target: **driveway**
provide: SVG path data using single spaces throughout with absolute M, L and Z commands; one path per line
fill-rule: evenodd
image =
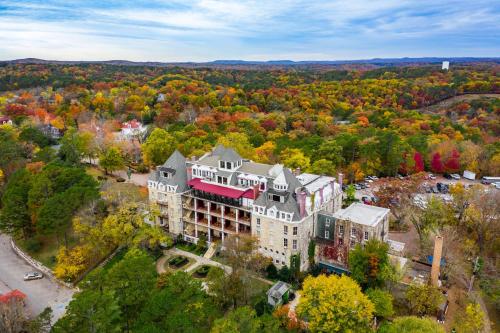
M 15 254 L 10 245 L 10 239 L 7 235 L 0 234 L 0 293 L 4 293 L 14 289 L 17 289 L 27 295 L 26 303 L 29 315 L 35 316 L 42 312 L 48 306 L 52 308 L 55 321 L 63 315 L 66 306 L 72 298 L 74 291 L 55 282 L 46 277 L 40 280 L 24 281 L 23 277 L 26 272 L 35 270 L 21 258 Z

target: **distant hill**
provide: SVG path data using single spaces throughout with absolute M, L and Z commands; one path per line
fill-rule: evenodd
M 297 66 L 324 66 L 357 65 L 394 66 L 428 64 L 436 64 L 445 61 L 450 61 L 450 63 L 468 63 L 491 62 L 500 64 L 500 57 L 433 57 L 411 58 L 406 57 L 404 58 L 380 58 L 352 60 L 335 60 L 313 61 L 272 60 L 268 61 L 225 60 L 217 60 L 209 62 L 157 62 L 153 61 L 139 62 L 124 60 L 90 61 L 69 61 L 47 60 L 34 58 L 30 58 L 0 61 L 0 65 L 11 64 L 64 64 L 68 65 L 85 64 L 102 64 L 126 66 L 142 66 L 165 67 L 175 66 L 188 67 L 232 67 L 255 66 L 261 67 L 270 66 L 278 67 Z

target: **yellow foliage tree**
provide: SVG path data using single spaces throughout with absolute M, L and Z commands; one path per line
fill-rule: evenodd
M 360 287 L 354 280 L 349 277 L 344 275 L 339 277 L 334 275 L 329 276 L 321 275 L 317 277 L 307 277 L 303 284 L 303 288 L 297 309 L 297 312 L 300 317 L 307 320 L 309 324 L 310 332 L 355 332 L 368 331 L 372 320 L 374 310 L 374 306 L 367 296 L 362 293 Z
M 57 263 L 54 269 L 54 275 L 58 278 L 64 280 L 74 281 L 78 277 L 85 272 L 88 268 L 91 262 L 92 251 L 89 245 L 80 245 L 69 250 L 64 246 L 60 247 L 57 257 Z

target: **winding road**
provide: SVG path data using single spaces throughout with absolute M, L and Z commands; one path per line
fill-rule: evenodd
M 46 277 L 40 280 L 24 281 L 23 277 L 26 272 L 35 271 L 32 267 L 12 250 L 10 243 L 10 237 L 0 233 L 0 294 L 8 292 L 12 290 L 17 289 L 27 295 L 26 304 L 29 316 L 35 316 L 42 312 L 46 307 L 51 307 L 53 311 L 53 323 L 64 314 L 65 308 L 71 299 L 75 291 L 59 284 Z

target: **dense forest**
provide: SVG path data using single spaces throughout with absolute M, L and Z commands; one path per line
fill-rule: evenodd
M 121 66 L 92 64 L 76 65 L 25 64 L 0 66 L 0 90 L 5 91 L 0 98 L 0 112 L 21 124 L 27 118 L 42 123 L 49 123 L 61 130 L 76 127 L 82 132 L 94 132 L 98 137 L 97 129 L 117 130 L 121 121 L 136 119 L 159 128 L 151 140 L 162 138 L 173 149 L 176 145 L 184 155 L 199 155 L 219 142 L 234 145 L 245 157 L 264 162 L 281 162 L 291 167 L 327 174 L 345 173 L 348 180 L 354 181 L 371 174 L 386 175 L 404 174 L 428 170 L 438 173 L 470 170 L 482 175 L 500 174 L 499 113 L 500 101 L 496 95 L 500 90 L 497 72 L 500 67 L 494 64 L 456 65 L 448 72 L 435 66 L 393 67 L 365 70 L 316 70 L 288 67 L 266 70 L 247 70 L 201 68 Z M 456 103 L 432 113 L 420 112 L 424 108 L 451 97 L 464 94 L 490 94 L 485 97 Z M 149 164 L 160 163 L 172 149 L 167 149 L 159 156 L 149 159 Z

